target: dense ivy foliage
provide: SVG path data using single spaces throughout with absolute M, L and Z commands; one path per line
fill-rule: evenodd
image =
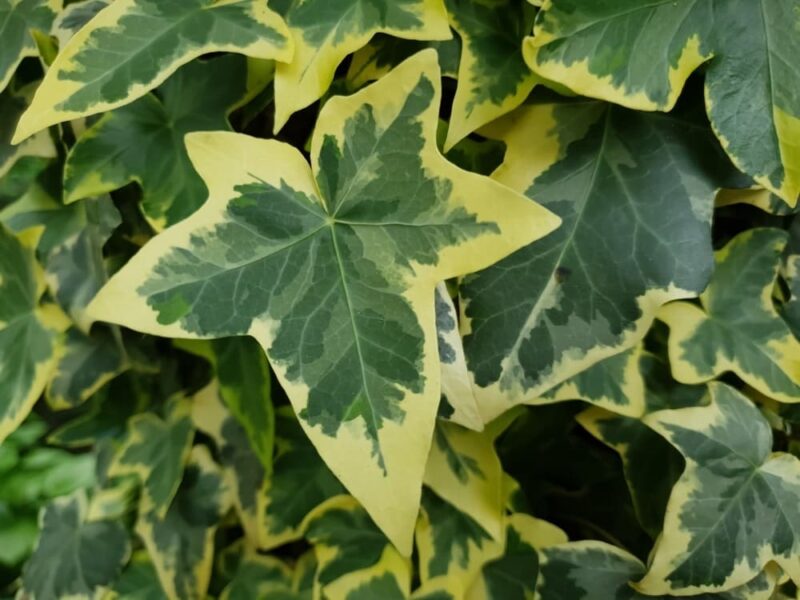
M 51 600 L 66 598 L 272 600 L 635 600 L 689 597 L 726 600 L 800 599 L 800 217 L 800 0 L 0 0 L 0 598 Z

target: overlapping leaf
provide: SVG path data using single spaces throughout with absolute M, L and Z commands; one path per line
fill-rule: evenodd
M 736 176 L 701 118 L 681 112 L 669 115 L 636 113 L 596 101 L 539 103 L 520 108 L 487 132 L 506 141 L 507 157 L 493 177 L 541 203 L 564 219 L 559 230 L 474 276 L 467 277 L 460 288 L 466 317 L 465 352 L 485 421 L 516 403 L 538 401 L 541 393 L 599 361 L 634 345 L 651 324 L 657 308 L 670 299 L 695 296 L 705 288 L 713 265 L 710 223 L 715 191 Z
M 210 200 L 194 215 L 155 238 L 109 282 L 92 304 L 94 317 L 173 337 L 218 337 L 250 333 L 263 345 L 306 430 L 326 462 L 402 550 L 409 553 L 427 450 L 440 393 L 433 297 L 437 281 L 483 267 L 554 228 L 558 221 L 551 213 L 487 178 L 461 171 L 444 160 L 434 146 L 440 91 L 435 52 L 424 50 L 379 82 L 352 96 L 327 101 L 312 140 L 312 169 L 295 149 L 282 143 L 223 133 L 189 135 L 190 157 L 210 188 Z M 124 297 L 126 311 L 117 310 Z
M 1 0 L 0 5 L 0 46 L 3 50 L 0 56 L 0 93 L 5 89 L 19 64 L 26 57 L 38 55 L 38 51 L 31 32 L 35 30 L 45 33 L 49 32 L 56 14 L 61 10 L 63 0 Z
M 533 69 L 545 77 L 559 81 L 579 93 L 612 101 L 641 110 L 670 110 L 690 74 L 705 62 L 705 96 L 709 117 L 728 154 L 739 167 L 794 207 L 800 192 L 800 148 L 797 141 L 800 130 L 800 68 L 792 58 L 800 53 L 800 37 L 796 34 L 800 18 L 796 0 L 751 1 L 747 0 L 667 0 L 645 3 L 635 0 L 584 3 L 573 0 L 549 1 L 537 20 L 535 34 L 525 45 L 526 58 Z
M 670 326 L 669 353 L 673 376 L 683 383 L 701 383 L 731 370 L 761 393 L 784 402 L 800 402 L 800 343 L 776 311 L 771 297 L 787 236 L 783 230 L 761 228 L 747 231 L 738 235 L 716 254 L 716 267 L 712 281 L 700 298 L 702 307 L 685 302 L 672 303 L 664 307 L 658 317 Z
M 13 141 L 20 142 L 39 130 L 57 123 L 113 109 L 138 99 L 163 82 L 182 65 L 206 53 L 227 51 L 264 59 L 290 60 L 292 53 L 292 44 L 284 22 L 262 2 L 255 0 L 237 0 L 222 2 L 214 0 L 125 0 L 111 4 L 99 13 L 62 48 L 17 128 Z

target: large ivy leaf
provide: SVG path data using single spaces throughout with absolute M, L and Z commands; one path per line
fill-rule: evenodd
M 14 137 L 14 142 L 20 142 L 39 130 L 57 123 L 114 109 L 139 98 L 163 82 L 182 65 L 203 54 L 214 52 L 235 52 L 262 59 L 289 60 L 292 55 L 292 45 L 285 23 L 259 0 L 236 0 L 221 2 L 214 0 L 124 0 L 111 3 L 66 43 L 50 67 L 29 108 L 21 119 Z
M 741 169 L 794 206 L 800 192 L 800 154 L 796 141 L 800 132 L 800 67 L 788 57 L 800 55 L 800 37 L 796 36 L 800 17 L 796 0 L 756 2 L 749 0 L 663 0 L 647 3 L 633 1 L 584 3 L 573 0 L 553 0 L 540 14 L 534 33 L 523 48 L 530 66 L 543 76 L 561 82 L 581 94 L 597 97 L 642 110 L 668 110 L 673 106 L 687 78 L 699 65 L 708 62 L 705 72 L 706 105 L 713 126 L 731 158 Z
M 323 108 L 312 142 L 312 169 L 297 150 L 279 142 L 226 133 L 196 133 L 189 136 L 190 157 L 210 188 L 210 199 L 197 213 L 153 239 L 100 291 L 93 303 L 93 316 L 159 335 L 206 338 L 251 334 L 262 344 L 305 429 L 325 461 L 403 552 L 410 552 L 424 466 L 440 394 L 433 292 L 438 281 L 481 268 L 551 230 L 558 223 L 551 213 L 488 178 L 461 171 L 442 158 L 435 145 L 440 79 L 434 51 L 426 50 L 405 62 L 388 76 L 351 97 L 330 99 Z M 126 311 L 118 310 L 124 297 Z
M 368 600 L 372 598 L 401 599 L 409 596 L 411 579 L 410 561 L 402 557 L 359 504 L 350 496 L 339 496 L 331 499 L 316 510 L 310 522 L 306 537 L 313 546 L 319 565 L 315 582 L 315 589 L 319 589 L 321 597 L 340 598 L 351 600 Z
M 1 0 L 0 8 L 0 46 L 3 50 L 0 56 L 0 93 L 5 89 L 19 64 L 26 57 L 38 55 L 37 47 L 31 34 L 32 30 L 37 30 L 45 33 L 49 32 L 56 14 L 61 10 L 63 0 Z
M 137 475 L 143 483 L 141 508 L 143 512 L 153 511 L 163 517 L 166 513 L 181 483 L 184 467 L 189 457 L 194 432 L 191 416 L 191 404 L 187 399 L 177 398 L 169 402 L 165 419 L 161 419 L 153 413 L 138 414 L 130 419 L 127 439 L 115 458 L 110 470 L 111 475 Z
M 87 500 L 83 492 L 55 500 L 42 511 L 40 526 L 40 537 L 35 551 L 23 570 L 21 597 L 37 600 L 56 598 L 66 598 L 93 597 L 113 582 L 130 555 L 130 544 L 127 532 L 121 523 L 110 521 L 90 521 L 86 519 Z
M 525 0 L 445 0 L 451 25 L 458 33 L 462 41 L 458 80 L 445 147 L 447 149 L 472 132 L 517 107 L 527 98 L 538 79 L 527 66 L 520 50 L 523 39 L 530 33 L 537 10 Z
M 21 424 L 44 389 L 56 366 L 62 341 L 62 333 L 69 323 L 63 314 L 55 305 L 41 302 L 45 287 L 42 270 L 35 259 L 35 248 L 42 230 L 36 229 L 29 230 L 17 237 L 0 223 L 0 298 L 4 299 L 0 305 L 0 443 Z
M 333 80 L 336 68 L 348 55 L 364 46 L 377 32 L 414 40 L 445 40 L 452 36 L 447 21 L 443 0 L 279 0 L 272 4 L 285 18 L 294 39 L 295 54 L 291 60 L 277 64 L 275 79 L 276 110 L 274 130 L 279 131 L 293 113 L 313 103 L 323 95 Z
M 649 570 L 636 587 L 649 594 L 678 592 L 682 595 L 710 591 L 724 591 L 745 583 L 756 576 L 772 559 L 796 582 L 800 581 L 800 508 L 796 500 L 800 492 L 800 460 L 789 454 L 772 452 L 772 432 L 767 421 L 750 401 L 732 388 L 720 383 L 710 383 L 711 405 L 704 407 L 660 411 L 647 417 L 646 422 L 674 445 L 685 457 L 686 469 L 674 488 L 667 509 L 663 532 L 654 549 Z
M 210 579 L 214 548 L 213 539 L 220 520 L 227 511 L 230 504 L 229 491 L 217 466 L 204 446 L 196 446 L 192 452 L 174 502 L 162 517 L 157 510 L 141 506 L 136 529 L 155 565 L 162 587 L 170 598 L 197 600 L 206 598 Z
M 539 573 L 536 598 L 542 600 L 558 599 L 581 600 L 667 600 L 676 596 L 656 596 L 641 594 L 630 585 L 630 581 L 639 578 L 645 571 L 644 565 L 636 558 L 620 548 L 602 542 L 584 541 L 552 546 L 542 549 L 539 554 Z M 728 592 L 693 595 L 696 600 L 770 600 L 775 589 L 777 580 L 775 569 L 769 569 L 756 576 L 753 580 Z
M 673 376 L 683 383 L 700 383 L 709 380 L 726 371 L 733 371 L 751 386 L 767 396 L 786 402 L 800 402 L 800 344 L 774 307 L 772 293 L 787 238 L 786 232 L 777 229 L 761 228 L 742 232 L 716 254 L 716 268 L 711 282 L 700 298 L 702 307 L 684 302 L 666 305 L 658 317 L 670 326 L 669 353 Z
M 64 182 L 65 201 L 69 203 L 80 199 L 99 195 L 136 181 L 142 188 L 142 211 L 156 230 L 174 224 L 195 211 L 207 198 L 207 187 L 191 166 L 184 142 L 185 134 L 194 131 L 229 130 L 227 116 L 245 97 L 256 83 L 261 83 L 270 74 L 259 61 L 249 73 L 254 81 L 248 79 L 248 58 L 232 54 L 205 61 L 194 61 L 181 68 L 152 94 L 147 94 L 135 102 L 106 114 L 82 135 L 70 151 L 65 165 Z
M 506 158 L 493 177 L 535 199 L 564 219 L 559 230 L 463 282 L 461 293 L 466 305 L 465 351 L 485 420 L 491 419 L 514 403 L 541 401 L 541 393 L 602 359 L 632 346 L 645 334 L 659 306 L 671 299 L 697 296 L 706 286 L 713 264 L 710 225 L 714 194 L 734 174 L 727 160 L 703 121 L 683 112 L 668 115 L 637 113 L 595 101 L 545 103 L 524 106 L 493 126 L 489 134 L 503 139 L 507 146 Z

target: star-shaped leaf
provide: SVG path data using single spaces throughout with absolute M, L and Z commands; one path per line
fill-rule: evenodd
M 181 220 L 196 210 L 207 198 L 207 187 L 191 166 L 184 141 L 185 134 L 194 131 L 230 130 L 227 116 L 250 92 L 255 80 L 266 80 L 270 72 L 256 73 L 263 66 L 256 62 L 254 68 L 248 69 L 248 60 L 241 55 L 230 54 L 206 61 L 194 61 L 181 68 L 152 94 L 148 94 L 136 101 L 106 114 L 82 135 L 70 151 L 65 165 L 64 192 L 67 203 L 113 191 L 135 180 L 142 188 L 142 209 L 149 222 L 160 230 Z
M 68 327 L 68 320 L 56 305 L 40 302 L 46 288 L 42 270 L 35 258 L 35 248 L 39 240 L 41 229 L 30 229 L 18 237 L 0 224 L 0 341 L 0 443 L 22 423 L 43 391 L 56 366 L 62 342 L 62 332 Z
M 445 148 L 449 150 L 457 142 L 475 130 L 519 106 L 527 97 L 539 79 L 527 66 L 520 49 L 523 39 L 530 33 L 537 10 L 525 0 L 445 0 L 451 24 L 461 37 L 462 45 L 457 86 Z
M 716 254 L 716 268 L 711 282 L 700 298 L 702 307 L 684 302 L 672 303 L 663 308 L 658 317 L 670 326 L 669 353 L 673 376 L 682 383 L 702 383 L 730 370 L 754 388 L 766 395 L 782 402 L 800 402 L 800 343 L 777 312 L 773 303 L 772 294 L 787 236 L 784 230 L 761 228 L 746 231 L 738 235 Z
M 475 395 L 487 421 L 514 404 L 535 402 L 549 389 L 600 361 L 635 345 L 647 331 L 659 307 L 669 300 L 697 296 L 707 285 L 713 264 L 710 223 L 716 190 L 739 178 L 700 114 L 682 110 L 669 114 L 639 113 L 595 101 L 560 101 L 525 105 L 492 125 L 486 134 L 506 141 L 506 159 L 492 177 L 536 199 L 563 219 L 563 225 L 551 235 L 462 282 L 461 291 L 465 316 L 464 341 L 467 362 L 475 381 Z
M 37 47 L 31 34 L 34 29 L 48 34 L 54 19 L 62 6 L 62 0 L 0 0 L 0 47 L 2 51 L 0 55 L 0 93 L 5 89 L 19 64 L 24 58 L 38 55 Z
M 789 454 L 772 452 L 772 432 L 766 419 L 750 401 L 732 388 L 720 383 L 710 383 L 711 402 L 710 406 L 657 412 L 647 417 L 646 422 L 675 446 L 686 458 L 686 469 L 673 489 L 667 509 L 663 532 L 653 551 L 649 571 L 636 586 L 648 595 L 678 592 L 682 595 L 728 590 L 747 582 L 760 573 L 769 561 L 775 561 L 797 583 L 800 579 L 800 506 L 797 501 L 800 491 L 800 460 Z
M 288 60 L 292 57 L 292 46 L 286 26 L 277 14 L 267 8 L 266 3 L 258 0 L 236 0 L 221 2 L 214 0 L 123 0 L 113 2 L 99 13 L 62 48 L 37 91 L 32 104 L 20 120 L 14 139 L 16 143 L 53 124 L 114 109 L 139 98 L 163 82 L 182 65 L 203 54 L 215 52 L 232 52 L 263 59 Z
M 800 131 L 800 65 L 792 57 L 800 56 L 800 11 L 796 0 L 660 0 L 653 2 L 626 0 L 614 2 L 577 2 L 573 0 L 552 0 L 539 15 L 533 37 L 525 45 L 526 60 L 539 75 L 561 82 L 581 94 L 601 98 L 641 110 L 669 110 L 675 103 L 689 75 L 705 62 L 705 92 L 708 115 L 725 149 L 740 168 L 794 207 L 800 192 L 800 152 L 797 141 Z
M 408 60 L 380 81 L 352 96 L 328 100 L 320 116 L 311 145 L 312 167 L 295 148 L 273 140 L 260 140 L 233 133 L 195 133 L 188 137 L 189 155 L 209 188 L 209 200 L 197 213 L 153 239 L 102 289 L 91 306 L 93 316 L 161 336 L 205 338 L 250 334 L 262 344 L 306 431 L 330 467 L 404 553 L 409 552 L 427 454 L 440 393 L 433 292 L 439 281 L 484 267 L 555 228 L 559 220 L 533 202 L 486 177 L 464 172 L 444 160 L 435 146 L 440 78 L 435 52 L 427 49 Z
M 279 130 L 293 113 L 312 104 L 324 94 L 333 80 L 336 68 L 350 54 L 366 45 L 375 34 L 382 33 L 413 40 L 445 40 L 451 37 L 443 0 L 276 0 L 272 5 L 285 18 L 294 39 L 295 52 L 292 60 L 277 64 L 275 83 L 276 110 L 275 131 Z

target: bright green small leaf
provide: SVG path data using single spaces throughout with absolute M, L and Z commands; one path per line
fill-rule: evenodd
M 367 44 L 375 34 L 382 33 L 413 40 L 447 40 L 452 35 L 448 26 L 443 0 L 277 0 L 272 4 L 285 18 L 294 39 L 295 52 L 291 62 L 278 62 L 275 80 L 276 107 L 275 130 L 280 130 L 292 114 L 321 98 L 333 81 L 335 70 L 347 56 Z
M 17 237 L 0 224 L 0 340 L 0 443 L 22 423 L 43 391 L 57 364 L 61 343 L 61 332 L 67 327 L 67 319 L 55 305 L 41 303 L 45 285 L 41 267 L 37 263 L 34 252 L 41 230 L 29 230 Z
M 226 51 L 264 59 L 290 60 L 292 53 L 292 45 L 284 22 L 262 2 L 255 0 L 123 0 L 114 2 L 101 11 L 66 44 L 48 71 L 29 108 L 19 123 L 14 139 L 16 143 L 53 124 L 114 109 L 139 98 L 162 83 L 182 65 L 203 54 Z
M 37 48 L 31 33 L 35 30 L 48 33 L 55 17 L 62 7 L 62 0 L 1 0 L 0 5 L 0 47 L 2 51 L 0 55 L 0 93 L 5 89 L 19 64 L 26 57 L 32 57 L 38 54 Z
M 152 413 L 138 414 L 129 420 L 128 434 L 123 446 L 118 452 L 111 469 L 111 475 L 137 475 L 143 484 L 141 512 L 152 512 L 162 517 L 166 514 L 181 483 L 184 469 L 189 456 L 194 432 L 191 416 L 191 404 L 187 399 L 177 398 L 168 403 L 166 419 L 162 419 Z
M 715 192 L 737 176 L 701 116 L 677 111 L 669 115 L 638 113 L 595 101 L 562 101 L 527 105 L 494 124 L 487 134 L 502 139 L 508 147 L 505 160 L 492 177 L 534 198 L 562 218 L 564 224 L 552 234 L 462 282 L 461 291 L 465 315 L 464 342 L 467 361 L 476 383 L 475 392 L 486 421 L 515 404 L 537 402 L 545 391 L 595 363 L 632 346 L 645 335 L 659 306 L 670 300 L 697 296 L 706 286 L 713 266 L 710 223 Z
M 207 198 L 207 187 L 191 166 L 184 142 L 185 134 L 194 131 L 230 130 L 227 116 L 251 91 L 250 86 L 265 83 L 258 70 L 264 70 L 259 62 L 254 69 L 248 69 L 248 59 L 239 55 L 225 55 L 206 61 L 194 61 L 182 67 L 153 93 L 107 114 L 84 133 L 70 151 L 65 165 L 64 190 L 66 203 L 112 191 L 135 180 L 142 188 L 142 211 L 150 223 L 158 230 L 171 225 L 192 214 Z
M 194 133 L 188 137 L 190 157 L 210 188 L 210 199 L 197 213 L 152 240 L 110 281 L 93 302 L 93 317 L 172 337 L 211 338 L 250 334 L 262 344 L 302 423 L 324 460 L 404 553 L 410 553 L 427 450 L 440 396 L 433 293 L 438 282 L 485 266 L 556 227 L 557 219 L 534 203 L 487 178 L 459 170 L 442 158 L 435 146 L 440 77 L 434 51 L 428 49 L 412 57 L 380 81 L 351 96 L 327 101 L 313 134 L 311 167 L 296 149 L 284 143 L 229 133 Z
M 670 326 L 669 353 L 673 377 L 684 383 L 702 383 L 731 370 L 759 392 L 782 402 L 800 402 L 800 343 L 777 312 L 772 299 L 772 294 L 787 236 L 781 229 L 759 228 L 740 233 L 716 254 L 716 268 L 711 282 L 700 298 L 702 307 L 685 302 L 672 303 L 663 308 L 658 317 Z
M 760 573 L 769 561 L 774 561 L 797 583 L 800 579 L 800 508 L 797 499 L 800 494 L 800 460 L 789 454 L 772 452 L 772 432 L 767 421 L 750 401 L 732 388 L 720 383 L 709 384 L 712 402 L 709 406 L 656 412 L 646 418 L 646 423 L 662 435 L 682 453 L 686 461 L 686 469 L 673 489 L 667 509 L 663 533 L 655 545 L 648 572 L 636 587 L 649 594 L 678 593 L 682 595 L 729 590 L 746 583 Z
M 739 167 L 794 207 L 800 190 L 800 68 L 792 57 L 800 55 L 800 11 L 796 0 L 662 0 L 654 2 L 623 0 L 612 2 L 577 2 L 573 0 L 552 0 L 540 13 L 533 36 L 524 47 L 527 61 L 538 74 L 560 82 L 581 94 L 600 98 L 640 110 L 669 110 L 675 103 L 689 75 L 705 62 L 705 100 L 711 122 L 726 150 Z
M 130 555 L 130 542 L 125 528 L 116 521 L 86 521 L 86 497 L 82 492 L 71 496 L 55 500 L 43 510 L 40 522 L 40 537 L 33 555 L 24 568 L 22 578 L 22 597 L 32 600 L 48 600 L 58 598 L 94 597 L 101 589 L 109 587 Z

